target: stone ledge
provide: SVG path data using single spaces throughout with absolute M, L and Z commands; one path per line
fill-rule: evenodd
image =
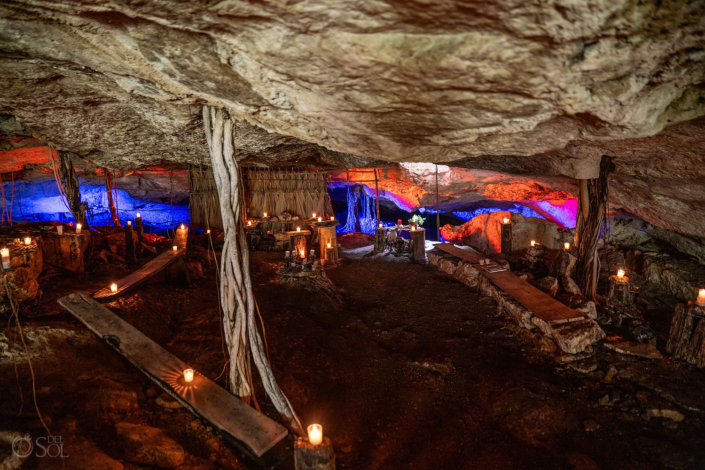
M 605 334 L 596 322 L 591 318 L 583 318 L 576 321 L 563 323 L 548 323 L 543 321 L 509 295 L 494 285 L 477 269 L 470 263 L 435 248 L 427 252 L 429 263 L 435 266 L 441 271 L 451 275 L 468 287 L 475 288 L 483 295 L 491 297 L 497 302 L 498 314 L 505 314 L 514 319 L 519 325 L 528 330 L 533 330 L 537 328 L 554 341 L 564 353 L 577 354 L 583 352 L 590 345 L 605 338 Z

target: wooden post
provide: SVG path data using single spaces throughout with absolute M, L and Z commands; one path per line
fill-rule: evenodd
M 105 182 L 107 195 L 107 199 L 109 208 L 114 225 L 119 227 L 121 225 L 113 197 L 113 188 L 114 178 L 108 170 L 104 168 L 105 174 Z
M 683 304 L 678 304 L 672 321 L 668 340 L 666 348 L 668 352 L 677 358 L 685 361 L 701 368 L 705 367 L 705 306 L 700 306 L 695 302 L 689 302 L 687 305 Z
M 327 437 L 323 437 L 322 443 L 318 445 L 312 445 L 307 438 L 298 437 L 295 446 L 295 470 L 335 470 L 335 456 L 331 440 Z
M 425 229 L 415 229 L 417 230 L 410 231 L 412 247 L 411 248 L 410 258 L 415 262 L 420 263 L 426 263 L 427 261 L 425 249 Z
M 331 247 L 334 251 L 334 259 L 338 258 L 337 238 L 336 225 L 331 224 L 330 226 L 319 225 L 319 251 L 321 255 L 325 254 L 327 249 L 327 244 L 330 243 Z M 327 261 L 329 259 L 326 257 Z
M 500 224 L 501 230 L 501 253 L 509 255 L 512 253 L 512 244 L 513 240 L 512 235 L 512 226 L 511 222 L 506 224 L 502 223 Z
M 386 228 L 377 228 L 375 232 L 374 253 L 380 253 L 384 251 L 386 242 Z
M 143 221 L 141 216 L 137 216 L 135 224 L 136 226 L 136 230 L 138 238 L 138 243 L 136 251 L 137 256 L 140 257 L 143 255 L 144 247 L 143 245 L 144 241 L 144 232 Z
M 125 258 L 128 264 L 137 264 L 135 252 L 135 246 L 133 236 L 133 229 L 132 225 L 127 224 L 124 228 L 126 251 Z
M 377 169 L 374 169 L 375 179 L 376 202 L 376 227 L 379 227 L 380 220 L 379 207 L 379 195 L 378 182 Z
M 335 263 L 337 260 L 337 256 L 335 248 L 331 247 L 332 248 L 326 248 L 325 251 L 325 255 L 326 263 L 329 264 Z
M 436 216 L 437 236 L 437 241 L 441 241 L 440 221 L 439 204 L 439 200 L 438 177 L 438 165 L 435 165 L 436 172 L 435 176 L 436 182 L 435 180 L 436 186 Z

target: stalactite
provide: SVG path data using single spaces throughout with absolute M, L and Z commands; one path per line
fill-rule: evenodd
M 611 157 L 603 156 L 600 165 L 600 173 L 598 178 L 582 181 L 580 194 L 581 202 L 577 220 L 576 237 L 577 258 L 576 269 L 576 279 L 579 286 L 585 296 L 591 299 L 595 296 L 599 271 L 599 261 L 597 251 L 597 245 L 602 224 L 605 218 L 608 196 L 608 176 L 615 168 Z
M 221 255 L 220 298 L 223 311 L 223 325 L 230 358 L 229 378 L 233 391 L 247 402 L 253 393 L 250 360 L 254 361 L 265 389 L 279 413 L 284 417 L 295 432 L 303 435 L 303 429 L 290 403 L 276 383 L 255 320 L 256 308 L 249 268 L 249 254 L 243 220 L 244 191 L 239 167 L 236 160 L 232 133 L 235 125 L 225 110 L 204 106 L 203 115 L 206 137 L 212 161 L 214 177 L 218 188 L 221 214 L 224 231 L 224 242 Z
M 114 225 L 119 227 L 121 225 L 117 211 L 114 201 L 113 194 L 113 175 L 106 169 L 104 169 L 105 175 L 105 183 L 107 195 L 108 205 L 111 215 L 112 220 Z
M 70 157 L 70 153 L 65 151 L 58 151 L 59 161 L 57 170 L 62 190 L 65 196 L 68 207 L 75 219 L 77 223 L 80 223 L 87 228 L 86 212 L 86 203 L 82 202 L 78 180 Z

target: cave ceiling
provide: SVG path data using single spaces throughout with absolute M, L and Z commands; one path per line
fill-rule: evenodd
M 0 113 L 14 116 L 21 127 L 2 128 L 3 134 L 23 133 L 111 169 L 132 169 L 157 163 L 208 163 L 200 110 L 204 104 L 226 108 L 238 122 L 235 135 L 238 157 L 247 165 L 335 168 L 377 167 L 396 162 L 436 162 L 458 167 L 532 176 L 577 176 L 582 165 L 608 155 L 615 157 L 618 171 L 612 176 L 611 201 L 660 226 L 698 237 L 705 233 L 705 7 L 705 2 L 609 0 L 573 1 L 459 1 L 232 1 L 4 1 L 0 5 Z

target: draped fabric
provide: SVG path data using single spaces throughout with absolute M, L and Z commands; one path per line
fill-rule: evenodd
M 374 235 L 376 230 L 376 215 L 374 207 L 375 201 L 373 197 L 367 195 L 367 194 L 362 188 L 359 192 L 359 202 L 361 206 L 358 211 L 361 232 L 367 234 Z M 348 186 L 347 191 L 347 215 L 346 224 L 337 228 L 337 233 L 352 233 L 356 232 L 355 208 L 358 198 L 356 198 L 354 186 Z
M 265 212 L 270 216 L 277 216 L 285 212 L 300 218 L 309 219 L 315 212 L 317 216 L 326 217 L 333 215 L 327 192 L 327 173 L 274 170 L 249 170 L 247 173 L 248 217 L 258 218 L 263 216 Z

